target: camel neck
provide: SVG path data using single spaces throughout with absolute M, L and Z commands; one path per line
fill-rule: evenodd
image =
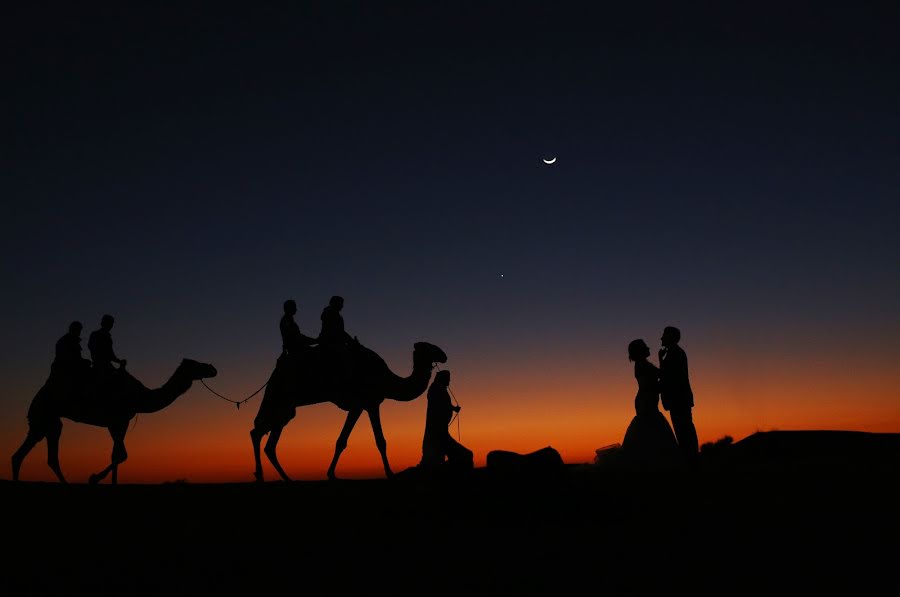
M 397 378 L 396 382 L 388 392 L 387 397 L 394 400 L 403 401 L 410 401 L 420 396 L 426 389 L 431 376 L 431 367 L 427 364 L 422 365 L 416 364 L 410 376 L 405 378 Z
M 137 412 L 144 413 L 156 412 L 163 409 L 171 404 L 191 387 L 192 382 L 189 378 L 182 374 L 179 368 L 160 388 L 148 390 L 147 394 L 143 399 L 139 401 Z

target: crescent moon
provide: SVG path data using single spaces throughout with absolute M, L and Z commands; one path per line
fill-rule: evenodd
M 549 160 L 545 159 L 541 160 L 546 164 L 552 164 L 556 162 L 557 158 L 558 157 L 553 157 L 553 158 Z

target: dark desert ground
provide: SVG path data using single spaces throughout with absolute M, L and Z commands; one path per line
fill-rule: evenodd
M 503 470 L 489 465 L 462 479 L 424 479 L 407 470 L 390 479 L 215 484 L 105 485 L 0 482 L 6 516 L 3 591 L 5 595 L 192 595 L 453 594 L 615 595 L 620 594 L 897 594 L 897 572 L 899 435 L 835 431 L 775 431 L 704 445 L 700 469 L 691 473 L 627 468 L 614 449 L 592 463 Z

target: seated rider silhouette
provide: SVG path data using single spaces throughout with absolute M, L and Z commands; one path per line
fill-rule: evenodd
M 83 327 L 80 321 L 72 321 L 68 328 L 68 332 L 58 339 L 55 346 L 55 358 L 51 366 L 51 374 L 64 376 L 79 381 L 83 381 L 90 370 L 91 361 L 82 357 L 81 334 Z
M 344 299 L 339 296 L 332 296 L 328 305 L 324 308 L 321 315 L 321 329 L 317 341 L 320 346 L 326 351 L 326 358 L 331 372 L 340 379 L 345 380 L 352 374 L 352 356 L 351 351 L 359 342 L 345 331 L 343 318 L 340 313 L 344 304 Z
M 296 382 L 300 361 L 303 357 L 310 354 L 311 347 L 317 343 L 316 339 L 302 334 L 294 318 L 298 308 L 294 300 L 288 299 L 283 304 L 284 313 L 280 320 L 279 326 L 282 340 L 282 352 L 278 359 L 281 372 L 287 376 L 280 379 Z
M 110 332 L 114 324 L 113 316 L 106 314 L 102 316 L 100 328 L 90 334 L 88 343 L 96 382 L 102 386 L 111 381 L 125 368 L 127 361 L 116 356 L 113 349 L 113 344 Z M 114 367 L 114 363 L 118 365 L 118 369 Z
M 308 352 L 309 348 L 317 343 L 316 339 L 305 335 L 301 332 L 298 325 L 294 319 L 297 309 L 296 302 L 290 299 L 284 302 L 283 306 L 284 314 L 281 318 L 279 326 L 282 340 L 282 355 L 300 356 Z

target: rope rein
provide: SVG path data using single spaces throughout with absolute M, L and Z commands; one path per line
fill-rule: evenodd
M 266 387 L 269 381 L 267 380 L 261 387 L 246 398 L 242 400 L 238 401 L 228 398 L 217 392 L 211 388 L 206 384 L 205 380 L 201 378 L 200 380 L 203 385 L 212 393 L 222 399 L 231 403 L 235 404 L 238 410 L 240 409 L 240 405 L 248 401 L 256 395 Z
M 458 441 L 462 442 L 461 441 L 461 435 L 459 415 L 460 411 L 456 411 L 448 424 L 448 428 L 456 419 L 457 425 L 457 433 Z M 456 404 L 456 406 L 460 406 L 458 401 L 448 385 L 447 389 L 448 393 Z M 439 371 L 442 369 L 436 362 L 433 367 Z
M 453 416 L 448 426 L 452 425 L 453 421 L 456 420 L 457 424 L 457 431 L 458 441 L 462 442 L 461 441 L 460 421 L 459 418 L 460 411 L 456 411 Z M 448 387 L 448 392 L 456 403 L 457 406 L 459 406 L 459 402 L 453 394 Z

